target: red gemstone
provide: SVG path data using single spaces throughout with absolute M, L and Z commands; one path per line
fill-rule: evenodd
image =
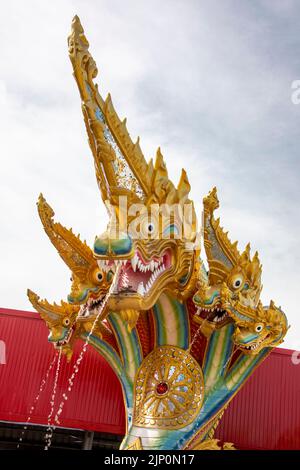
M 165 394 L 168 390 L 168 384 L 165 382 L 161 382 L 157 385 L 156 390 L 156 392 L 160 395 L 161 395 Z

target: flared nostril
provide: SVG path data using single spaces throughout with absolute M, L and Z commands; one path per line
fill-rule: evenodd
M 126 233 L 121 233 L 115 238 L 111 238 L 104 236 L 96 237 L 94 244 L 94 254 L 100 256 L 112 255 L 115 256 L 123 256 L 131 253 L 133 245 L 131 237 Z
M 94 244 L 94 253 L 97 255 L 107 255 L 109 251 L 109 239 L 107 238 L 96 237 Z
M 131 237 L 127 234 L 125 233 L 121 233 L 119 237 L 115 239 L 111 239 L 110 242 L 111 253 L 115 255 L 125 255 L 131 253 L 132 249 L 132 241 Z

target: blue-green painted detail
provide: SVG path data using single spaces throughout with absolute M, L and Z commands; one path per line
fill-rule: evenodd
M 94 248 L 94 253 L 98 255 L 106 255 L 109 251 L 109 242 L 108 238 L 98 238 L 98 236 L 95 240 L 93 250 Z
M 123 359 L 124 363 L 124 369 L 127 370 L 130 366 L 132 358 L 134 359 L 137 370 L 142 361 L 142 354 L 140 345 L 137 333 L 134 327 L 129 334 L 127 329 L 127 325 L 123 325 L 126 330 L 126 341 L 118 323 L 120 320 L 117 313 L 111 312 L 109 316 L 109 321 L 118 339 L 118 343 L 121 350 L 121 355 Z M 128 350 L 126 346 L 127 344 L 131 350 L 131 357 L 129 357 Z
M 172 234 L 174 234 L 179 235 L 179 231 L 177 226 L 175 224 L 171 224 L 171 225 L 165 228 L 163 232 L 163 235 Z
M 251 365 L 247 367 L 244 373 L 243 374 L 239 379 L 239 380 L 236 385 L 233 386 L 231 390 L 234 392 L 239 388 L 248 377 L 249 375 L 259 362 L 260 362 L 269 354 L 270 350 L 269 348 L 263 348 L 257 355 L 253 356 L 252 357 Z M 238 360 L 230 370 L 230 371 L 226 379 L 227 383 L 231 378 L 237 371 L 237 370 L 245 364 L 245 362 L 249 361 L 249 355 L 244 355 Z
M 52 334 L 51 330 L 48 336 L 48 341 L 51 342 L 55 342 L 64 340 L 69 330 L 66 328 L 62 327 L 61 334 L 60 336 L 52 339 Z
M 226 371 L 226 364 L 230 357 L 233 345 L 231 339 L 234 328 L 233 324 L 229 324 L 224 327 L 216 331 L 212 334 L 206 354 L 205 359 L 205 363 L 203 368 L 204 378 L 206 378 L 209 374 L 214 357 L 216 349 L 219 345 L 219 339 L 221 335 L 224 335 L 223 343 L 222 348 L 221 361 L 222 361 L 219 365 L 219 370 L 221 368 L 220 375 L 224 375 Z
M 259 336 L 258 334 L 254 334 L 248 333 L 247 335 L 243 335 L 243 338 L 241 338 L 240 342 L 244 344 L 246 344 L 250 343 L 258 338 Z
M 212 305 L 216 297 L 220 297 L 220 293 L 219 290 L 215 290 L 213 294 L 212 294 L 210 298 L 206 299 L 205 298 L 204 304 L 207 305 Z M 202 303 L 202 298 L 196 294 L 195 293 L 193 300 L 194 298 L 195 303 Z
M 99 288 L 97 287 L 93 288 L 86 288 L 81 291 L 80 295 L 79 295 L 76 297 L 71 296 L 71 294 L 69 294 L 67 298 L 69 303 L 73 304 L 74 303 L 82 302 L 86 300 L 89 293 L 90 292 L 97 292 Z
M 156 344 L 157 346 L 166 344 L 166 333 L 163 327 L 161 316 L 161 310 L 159 306 L 159 302 L 156 302 L 154 306 L 153 307 L 153 316 L 155 325 L 156 339 Z
M 211 296 L 209 299 L 205 299 L 205 304 L 209 305 L 212 304 L 215 298 L 220 296 L 220 293 L 217 289 Z
M 99 107 L 97 107 L 95 113 L 96 117 L 100 122 L 105 123 L 105 119 L 104 116 Z
M 189 277 L 189 273 L 187 273 L 187 274 L 179 279 L 180 284 L 184 285 L 188 279 Z
M 102 340 L 96 336 L 92 335 L 90 337 L 89 344 L 93 345 L 98 352 L 105 358 L 116 374 L 121 384 L 126 402 L 127 407 L 131 408 L 133 405 L 133 391 L 132 384 L 126 375 L 125 371 L 119 357 L 112 347 Z M 83 341 L 87 339 L 88 333 L 86 332 L 82 334 Z
M 130 253 L 132 249 L 132 239 L 128 236 L 130 235 L 122 235 L 120 238 L 111 240 L 111 249 L 112 253 L 118 255 L 122 255 Z
M 179 342 L 178 346 L 183 349 L 187 349 L 189 346 L 189 325 L 188 312 L 185 304 L 182 304 L 174 299 L 172 299 L 172 303 L 174 308 L 177 312 L 177 316 L 179 325 Z
M 224 377 L 220 377 L 219 381 L 215 385 L 213 390 L 210 394 L 206 396 L 202 407 L 195 421 L 185 428 L 171 432 L 168 437 L 164 442 L 165 448 L 169 449 L 178 450 L 182 449 L 185 444 L 194 436 L 199 429 L 213 418 L 231 398 L 236 391 L 240 388 L 256 366 L 263 360 L 268 353 L 268 348 L 265 348 L 262 352 L 252 358 L 251 362 L 247 368 L 244 374 L 240 377 L 238 382 L 235 387 L 230 390 L 226 387 L 226 380 Z M 249 355 L 242 359 L 245 360 L 249 359 Z
M 90 85 L 86 82 L 85 81 L 86 89 L 87 91 L 90 96 L 92 96 L 92 91 Z
M 251 318 L 244 315 L 240 314 L 237 310 L 230 306 L 228 309 L 236 316 L 240 319 L 244 321 L 250 322 L 254 320 L 252 319 Z
M 158 346 L 170 344 L 170 335 L 168 335 L 167 330 L 176 332 L 177 336 L 175 342 L 172 340 L 172 344 L 183 349 L 187 349 L 189 345 L 189 327 L 188 312 L 186 306 L 166 294 L 165 297 L 168 301 L 169 305 L 173 311 L 168 315 L 158 299 L 153 308 L 153 316 L 155 325 L 156 337 L 156 345 Z M 171 320 L 172 324 L 169 324 Z
M 126 234 L 120 234 L 119 238 L 114 239 L 110 239 L 106 238 L 96 237 L 94 244 L 94 253 L 97 255 L 105 255 L 110 252 L 115 255 L 123 255 L 131 253 L 133 245 L 132 240 L 130 236 Z

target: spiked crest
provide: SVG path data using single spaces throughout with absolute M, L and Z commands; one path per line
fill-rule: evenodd
M 227 234 L 220 225 L 220 219 L 214 219 L 214 212 L 219 206 L 219 201 L 217 195 L 217 189 L 214 187 L 207 197 L 203 198 L 204 212 L 204 243 L 209 266 L 209 279 L 211 284 L 223 282 L 227 275 L 235 268 L 239 268 L 244 271 L 247 280 L 251 285 L 259 294 L 261 289 L 261 266 L 257 251 L 251 260 L 250 255 L 250 243 L 241 254 L 237 248 L 237 242 L 232 243 Z

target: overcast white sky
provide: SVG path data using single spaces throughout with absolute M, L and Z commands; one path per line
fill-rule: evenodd
M 192 194 L 200 215 L 202 198 L 216 184 L 221 204 L 219 212 L 223 224 L 242 249 L 249 240 L 254 250 L 258 249 L 263 265 L 263 302 L 268 303 L 271 298 L 285 310 L 291 326 L 283 347 L 300 349 L 300 316 L 298 312 L 300 274 L 299 243 L 299 150 L 300 106 L 291 102 L 291 82 L 300 78 L 300 1 L 262 0 L 166 0 L 162 1 L 82 0 L 18 0 L 1 3 L 0 30 L 1 57 L 0 66 L 0 104 L 1 108 L 0 139 L 1 176 L 0 199 L 1 222 L 0 233 L 0 307 L 30 310 L 25 291 L 29 287 L 50 301 L 65 298 L 69 288 L 69 273 L 44 233 L 38 218 L 35 204 L 39 193 L 43 193 L 56 212 L 56 219 L 80 233 L 90 244 L 105 227 L 107 218 L 98 190 L 81 114 L 79 97 L 67 53 L 67 38 L 74 13 L 80 16 L 100 72 L 98 82 L 103 95 L 110 91 L 120 116 L 128 118 L 128 127 L 133 137 L 141 135 L 141 145 L 147 158 L 154 155 L 160 144 L 172 178 L 177 182 L 182 165 L 186 168 L 192 185 Z

